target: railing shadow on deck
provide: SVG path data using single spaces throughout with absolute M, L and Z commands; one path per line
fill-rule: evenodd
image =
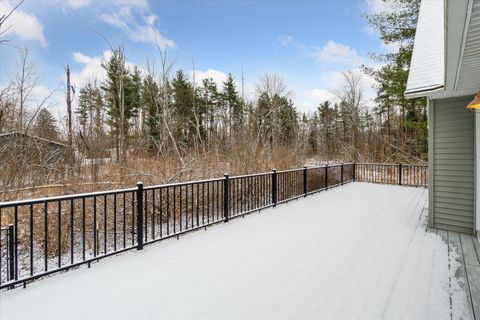
M 222 178 L 145 187 L 140 181 L 135 188 L 16 201 L 0 203 L 0 289 L 11 288 L 51 274 L 94 262 L 100 259 L 134 249 L 141 250 L 143 246 L 222 222 L 257 211 L 354 181 L 424 187 L 428 186 L 428 167 L 424 165 L 400 164 L 347 163 L 308 167 L 231 177 L 227 174 Z

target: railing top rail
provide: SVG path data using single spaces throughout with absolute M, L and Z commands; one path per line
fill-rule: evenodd
M 407 167 L 428 167 L 428 165 L 424 164 L 403 164 L 402 162 L 402 166 Z
M 166 184 L 148 186 L 144 186 L 143 190 L 149 190 L 165 188 L 183 186 L 195 184 L 200 184 L 204 183 L 215 182 L 224 180 L 224 178 L 214 178 L 210 179 L 197 180 L 182 182 L 178 182 Z
M 72 200 L 84 198 L 88 198 L 96 196 L 104 196 L 109 195 L 126 193 L 133 192 L 138 189 L 134 188 L 127 188 L 123 189 L 93 192 L 76 194 L 68 195 L 55 196 L 32 199 L 18 200 L 9 201 L 5 202 L 0 202 L 0 209 L 3 208 L 18 206 L 27 205 L 31 205 L 48 202 L 55 202 L 68 200 Z
M 398 163 L 394 164 L 390 163 L 377 163 L 361 162 L 356 162 L 357 165 L 372 165 L 389 166 L 397 166 L 398 168 Z
M 295 172 L 299 172 L 304 170 L 304 168 L 299 168 L 295 169 L 281 170 L 279 170 L 275 171 L 278 173 L 276 174 L 281 173 L 286 173 Z
M 248 174 L 244 175 L 234 176 L 229 177 L 229 179 L 237 179 L 253 177 L 263 176 L 267 176 L 273 174 L 273 173 L 271 170 L 270 172 L 266 172 L 253 174 Z
M 426 164 L 414 164 L 396 163 L 377 163 L 361 162 L 357 162 L 354 164 L 363 165 L 373 165 L 390 166 L 397 166 L 400 164 L 402 164 L 402 166 L 409 166 L 424 167 L 428 167 L 428 165 Z

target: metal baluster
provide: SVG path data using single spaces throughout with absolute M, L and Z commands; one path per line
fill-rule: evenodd
M 205 225 L 205 192 L 204 183 L 202 183 L 202 225 Z M 207 218 L 207 223 L 208 221 L 208 216 Z
M 117 194 L 115 193 L 113 194 L 114 198 L 114 205 L 113 203 L 114 208 L 113 212 L 114 224 L 114 251 L 117 251 Z
M 9 277 L 8 275 L 7 281 L 10 280 L 17 280 L 17 275 L 16 258 L 14 258 L 15 254 L 15 248 L 14 250 L 15 242 L 15 233 L 14 226 L 9 224 L 7 234 L 8 240 L 7 238 L 8 248 L 8 253 L 7 257 L 8 261 L 8 271 Z
M 143 230 L 144 236 L 144 242 L 147 242 L 148 240 L 148 190 L 143 192 L 144 197 L 143 210 L 144 219 L 143 223 L 144 231 Z
M 144 197 L 143 184 L 142 182 L 137 182 L 137 192 L 136 190 L 137 198 L 137 250 L 141 250 L 143 249 L 144 239 L 143 231 L 144 225 L 144 205 L 143 201 Z
M 135 246 L 135 191 L 132 191 L 131 194 L 131 245 L 134 246 Z
M 86 251 L 86 224 L 85 201 L 85 197 L 82 197 L 82 259 L 85 260 L 86 258 L 85 249 Z
M 169 187 L 167 187 L 166 190 L 166 195 L 167 205 L 166 203 L 167 209 L 166 207 L 167 215 L 167 236 L 171 235 L 170 234 L 170 206 Z
M 197 228 L 199 225 L 199 204 L 200 200 L 199 193 L 199 183 L 196 183 L 196 214 Z
M 185 203 L 186 210 L 185 219 L 186 220 L 185 223 L 185 229 L 188 230 L 188 185 L 185 185 L 185 190 L 186 194 Z
M 34 272 L 33 257 L 33 253 L 34 255 L 33 248 L 33 204 L 30 204 L 30 208 L 29 213 L 30 211 L 30 218 L 29 216 L 30 222 L 30 274 L 32 277 Z M 1 255 L 1 248 L 0 250 L 0 257 Z M 0 267 L 0 272 L 1 270 L 1 265 Z M 1 225 L 0 223 L 0 227 L 1 229 Z M 0 241 L 1 243 L 1 239 Z
M 210 183 L 208 182 L 206 183 L 207 189 L 207 213 L 208 219 L 210 222 Z M 212 219 L 212 223 L 214 220 L 215 219 Z
M 180 211 L 179 220 L 180 227 L 180 231 L 181 233 L 183 228 L 182 223 L 182 214 L 183 216 L 182 211 L 183 204 L 182 197 L 182 189 L 183 189 L 181 185 L 180 187 L 180 192 L 179 190 L 180 194 L 179 205 L 180 206 L 179 211 Z
M 71 248 L 70 255 L 70 263 L 73 264 L 74 262 L 74 206 L 73 199 L 71 199 L 70 202 L 70 250 Z
M 229 220 L 229 176 L 228 174 L 224 174 L 225 179 L 224 182 L 224 218 L 225 220 L 223 221 L 228 222 Z
M 126 246 L 126 194 L 124 191 L 123 196 L 123 248 L 127 247 Z
M 159 188 L 160 198 L 160 204 L 159 202 L 160 210 L 159 220 L 160 228 L 160 238 L 164 237 L 163 236 L 163 201 L 163 189 L 161 188 Z
M 152 235 L 151 237 L 153 241 L 156 237 L 156 230 L 155 225 L 156 227 L 155 220 L 156 213 L 155 210 L 155 201 L 156 199 L 155 194 L 155 190 L 157 189 L 152 189 L 152 223 L 152 227 L 151 231 Z
M 104 200 L 103 198 L 104 204 L 104 223 L 103 227 L 104 233 L 104 254 L 108 253 L 107 252 L 107 195 L 104 195 Z
M 57 236 L 58 240 L 57 239 L 58 247 L 58 266 L 60 269 L 61 265 L 61 201 L 58 201 L 58 213 L 57 211 L 58 218 L 57 216 L 58 222 L 58 232 Z
M 93 234 L 94 240 L 93 238 L 94 246 L 94 257 L 96 257 L 97 253 L 97 226 L 96 207 L 96 196 L 94 196 L 93 199 L 93 206 L 94 210 L 93 215 Z

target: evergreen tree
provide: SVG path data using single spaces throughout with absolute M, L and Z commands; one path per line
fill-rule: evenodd
M 236 89 L 235 81 L 232 75 L 229 73 L 226 79 L 223 84 L 223 88 L 222 92 L 223 100 L 226 106 L 228 114 L 228 119 L 229 135 L 231 139 L 232 134 L 236 134 L 240 133 L 242 127 L 243 117 L 243 106 L 240 98 Z
M 173 105 L 175 120 L 175 136 L 182 144 L 189 144 L 189 138 L 191 138 L 194 133 L 194 129 L 195 122 L 192 105 L 193 99 L 193 88 L 186 75 L 181 69 L 176 74 L 175 78 L 172 81 L 172 86 L 174 97 L 174 101 Z
M 110 127 L 111 134 L 114 136 L 117 153 L 117 159 L 122 161 L 126 160 L 127 144 L 126 138 L 128 134 L 130 125 L 130 120 L 137 115 L 139 98 L 138 100 L 139 92 L 138 79 L 131 76 L 125 64 L 125 57 L 121 48 L 113 51 L 112 55 L 108 62 L 101 64 L 107 74 L 107 78 L 103 83 L 101 88 L 105 92 L 107 112 L 108 119 L 107 123 Z
M 39 111 L 35 120 L 33 131 L 36 136 L 49 140 L 58 141 L 60 136 L 56 120 L 50 112 L 45 108 L 39 109 Z
M 210 143 L 213 137 L 216 132 L 218 118 L 220 113 L 219 106 L 221 99 L 221 95 L 218 91 L 217 85 L 212 78 L 207 78 L 202 81 L 201 96 L 201 100 L 204 107 L 205 116 L 204 117 L 204 126 L 207 131 L 207 139 Z
M 157 151 L 160 143 L 160 129 L 161 121 L 160 123 L 161 112 L 160 105 L 158 102 L 159 89 L 157 84 L 151 75 L 149 75 L 143 80 L 140 92 L 141 98 L 141 102 L 145 115 L 145 122 L 147 138 L 147 143 L 149 151 Z
M 280 116 L 280 140 L 282 144 L 287 145 L 292 145 L 295 141 L 296 136 L 298 131 L 298 114 L 296 109 L 291 99 L 283 97 L 281 100 L 279 116 Z
M 426 102 L 425 98 L 411 99 L 406 99 L 404 95 L 409 71 L 420 4 L 421 0 L 393 0 L 389 3 L 395 8 L 391 11 L 369 14 L 365 14 L 366 21 L 380 33 L 380 38 L 385 44 L 398 46 L 398 52 L 372 55 L 373 58 L 384 65 L 378 69 L 364 67 L 365 72 L 370 75 L 378 82 L 376 103 L 380 106 L 380 111 L 387 114 L 387 121 L 386 126 L 388 140 L 392 134 L 390 118 L 392 108 L 398 107 L 400 111 L 402 120 L 400 121 L 397 134 L 398 144 L 409 144 L 413 151 L 418 150 L 426 154 L 427 144 L 427 133 Z

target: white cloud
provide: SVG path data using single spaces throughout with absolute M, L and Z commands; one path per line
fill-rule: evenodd
M 321 84 L 326 88 L 330 90 L 335 90 L 342 86 L 344 83 L 343 71 L 327 71 L 321 73 L 320 78 Z
M 320 62 L 340 64 L 349 65 L 357 65 L 362 64 L 364 60 L 358 53 L 355 49 L 345 45 L 330 40 L 324 47 L 314 47 L 313 57 Z
M 221 89 L 223 85 L 223 83 L 227 78 L 227 74 L 223 72 L 216 70 L 212 69 L 208 69 L 205 71 L 200 71 L 196 70 L 195 73 L 195 82 L 197 86 L 201 86 L 203 80 L 208 78 L 212 78 L 215 83 L 216 83 L 218 88 Z M 193 71 L 190 71 L 190 75 L 193 80 Z
M 33 15 L 29 14 L 25 12 L 18 7 L 6 21 L 2 28 L 4 30 L 6 30 L 4 36 L 11 34 L 14 34 L 24 41 L 27 40 L 39 41 L 43 47 L 47 47 L 48 44 L 43 31 L 43 26 L 39 20 Z M 3 14 L 7 14 L 15 7 L 11 5 L 8 0 L 0 0 L 0 12 Z
M 333 92 L 337 89 L 341 88 L 345 83 L 345 79 L 343 75 L 343 72 L 339 71 L 330 71 L 322 73 L 321 78 L 322 84 L 332 92 Z M 363 88 L 364 92 L 364 96 L 367 100 L 374 98 L 375 92 L 372 88 L 376 83 L 372 77 L 368 76 L 362 72 L 359 68 L 355 68 L 350 70 L 357 74 L 361 75 L 361 84 Z
M 149 7 L 148 2 L 148 0 L 111 0 L 113 3 L 119 6 L 123 6 L 134 7 L 142 9 L 146 9 Z
M 71 55 L 74 61 L 83 65 L 82 69 L 79 71 L 74 71 L 72 67 L 71 76 L 71 81 L 73 86 L 78 89 L 84 86 L 89 82 L 96 81 L 102 81 L 106 79 L 106 73 L 102 66 L 102 62 L 108 61 L 112 56 L 112 52 L 109 50 L 103 52 L 101 56 L 89 56 L 84 54 L 80 52 L 75 52 Z M 130 62 L 126 61 L 125 64 L 127 69 L 133 70 L 134 64 Z
M 395 10 L 391 0 L 365 0 L 364 4 L 365 10 L 369 13 L 392 12 Z
M 66 3 L 67 5 L 73 9 L 77 9 L 88 6 L 89 5 L 91 0 L 67 0 Z
M 111 51 L 104 51 L 102 56 L 95 56 L 91 57 L 79 52 L 74 52 L 72 56 L 73 60 L 83 65 L 82 69 L 79 71 L 71 71 L 71 81 L 73 86 L 78 89 L 84 86 L 89 82 L 96 81 L 94 80 L 101 81 L 107 77 L 105 71 L 102 67 L 102 61 L 107 61 L 112 55 Z
M 100 15 L 100 20 L 123 31 L 127 37 L 136 42 L 149 42 L 153 44 L 157 44 L 161 47 L 174 47 L 175 45 L 174 41 L 165 37 L 156 27 L 155 23 L 158 17 L 153 14 L 134 13 L 131 6 L 123 6 L 114 12 L 110 13 L 104 13 Z M 137 19 L 139 15 L 141 19 Z
M 395 11 L 396 7 L 395 3 L 391 0 L 365 0 L 363 5 L 366 12 L 370 14 L 387 13 L 391 13 Z M 391 43 L 387 44 L 381 40 L 381 48 L 388 52 L 398 52 L 399 47 L 399 43 Z M 368 25 L 363 28 L 363 32 L 376 37 L 379 37 L 379 32 L 369 25 Z
M 149 7 L 148 2 L 147 0 L 108 0 L 110 1 L 105 1 L 105 3 L 104 4 L 117 6 L 125 6 L 133 8 L 146 9 Z M 84 7 L 86 7 L 93 3 L 92 0 L 56 0 L 62 2 L 72 9 L 78 9 Z M 99 4 L 100 1 L 96 1 L 95 4 Z
M 291 35 L 289 35 L 283 34 L 285 35 L 281 35 L 278 40 L 284 46 L 286 46 L 293 43 L 294 39 Z
M 399 51 L 400 45 L 401 44 L 394 42 L 396 43 L 388 43 L 382 42 L 382 48 L 388 52 L 390 52 L 395 53 Z
M 342 71 L 328 71 L 322 73 L 320 76 L 320 81 L 317 87 L 313 89 L 304 91 L 300 97 L 301 103 L 299 104 L 301 111 L 314 111 L 318 104 L 326 100 L 333 102 L 338 102 L 338 99 L 334 92 L 340 88 L 345 84 L 345 80 Z M 363 90 L 363 102 L 365 106 L 370 107 L 374 105 L 373 99 L 375 98 L 376 94 L 375 89 L 371 87 L 376 84 L 374 79 L 362 73 L 362 72 L 358 67 L 351 70 L 352 72 L 362 74 L 361 83 Z
M 312 99 L 316 101 L 322 102 L 323 101 L 327 100 L 331 101 L 336 99 L 335 94 L 328 90 L 324 89 L 314 89 L 310 91 L 308 91 L 306 92 L 307 96 Z

